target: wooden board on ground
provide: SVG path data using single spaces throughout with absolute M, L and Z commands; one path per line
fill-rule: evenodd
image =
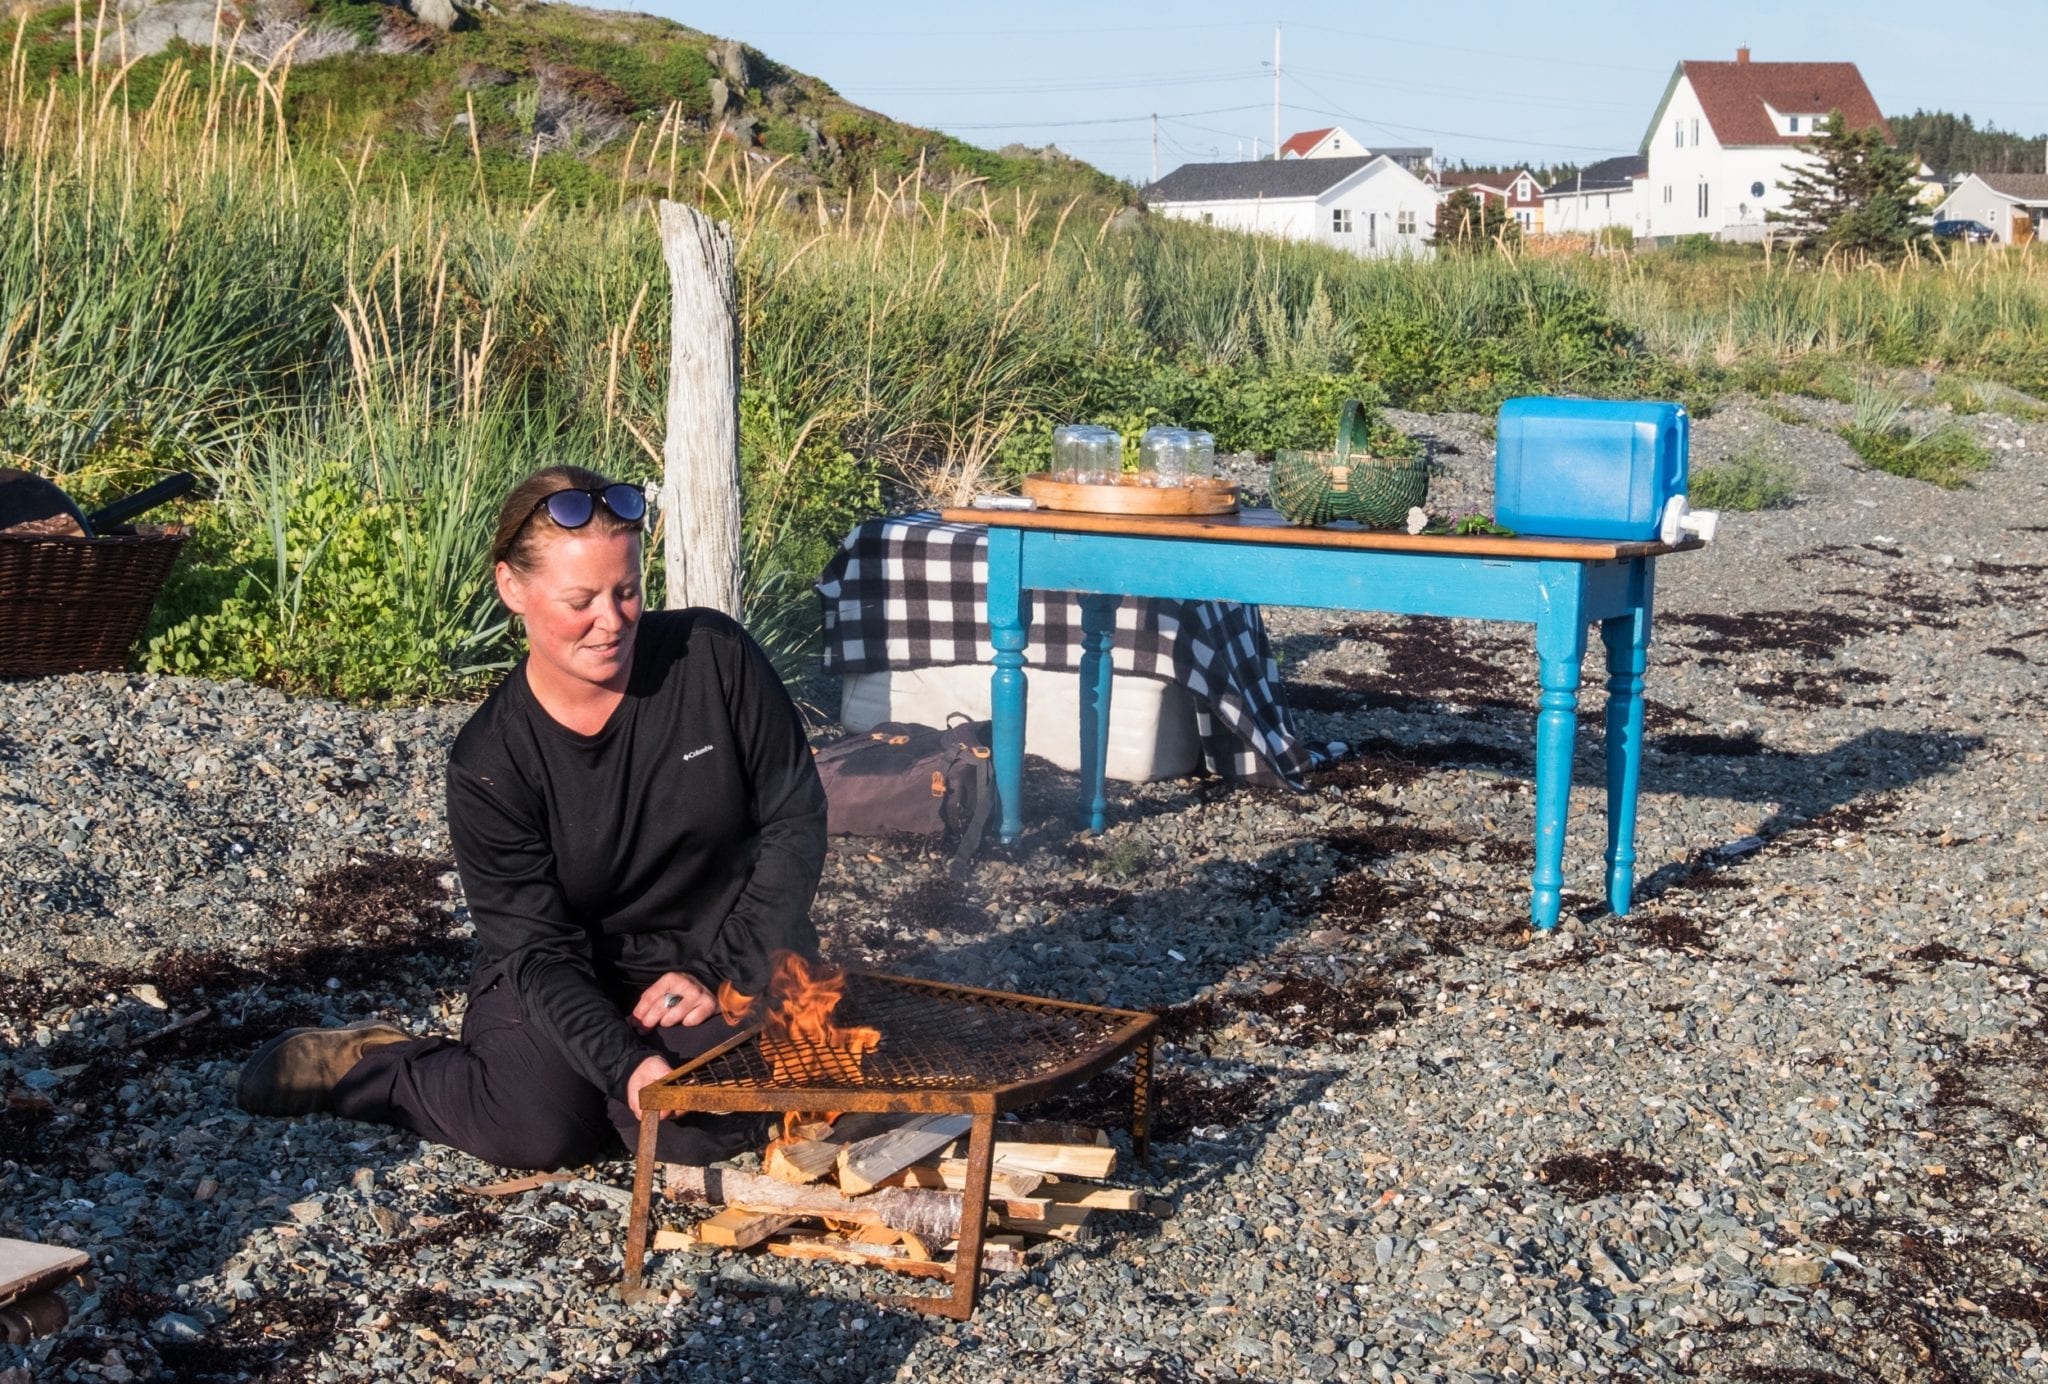
M 90 1262 L 89 1256 L 79 1251 L 15 1239 L 0 1238 L 0 1302 L 54 1288 L 86 1269 Z
M 894 1130 L 844 1146 L 837 1157 L 838 1183 L 843 1192 L 855 1195 L 868 1192 L 895 1173 L 930 1156 L 966 1134 L 972 1122 L 972 1116 L 953 1114 L 925 1115 Z

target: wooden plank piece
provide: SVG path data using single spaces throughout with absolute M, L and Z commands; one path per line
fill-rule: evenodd
M 923 1160 L 965 1135 L 972 1123 L 971 1115 L 925 1115 L 895 1130 L 848 1145 L 838 1154 L 838 1182 L 842 1191 L 855 1195 L 871 1191 L 892 1175 Z
M 1075 1177 L 1102 1180 L 1112 1175 L 1116 1167 L 1116 1150 L 1112 1147 L 1004 1142 L 1000 1140 L 994 1145 L 994 1166 L 998 1171 L 1036 1173 L 1061 1177 Z M 949 1149 L 939 1165 L 948 1176 L 956 1162 L 964 1177 L 964 1148 Z
M 8 1238 L 0 1238 L 0 1302 L 53 1288 L 86 1268 L 90 1262 L 88 1254 L 67 1248 Z
M 951 1160 L 937 1164 L 921 1163 L 901 1170 L 878 1184 L 883 1187 L 897 1186 L 960 1191 L 966 1186 L 965 1160 Z M 1044 1175 L 1026 1170 L 997 1169 L 992 1172 L 989 1194 L 992 1199 L 1017 1199 L 1035 1196 L 1046 1179 Z
M 877 1267 L 926 1279 L 951 1279 L 956 1268 L 952 1262 L 913 1258 L 902 1246 L 861 1245 L 822 1237 L 792 1237 L 770 1240 L 766 1246 L 769 1253 L 784 1258 L 815 1260 L 844 1264 Z M 1029 1265 L 1022 1250 L 1004 1245 L 984 1245 L 982 1267 L 990 1272 L 1003 1273 L 1020 1271 Z
M 784 1214 L 767 1214 L 747 1211 L 737 1207 L 729 1207 L 695 1226 L 697 1242 L 709 1246 L 738 1249 L 750 1248 L 764 1240 L 789 1228 L 800 1218 Z
M 1039 1188 L 1038 1197 L 1056 1204 L 1102 1210 L 1145 1212 L 1147 1204 L 1146 1196 L 1136 1189 L 1108 1187 L 1072 1182 L 1046 1182 Z

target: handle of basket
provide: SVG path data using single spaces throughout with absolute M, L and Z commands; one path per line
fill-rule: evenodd
M 1364 406 L 1360 400 L 1351 397 L 1343 404 L 1338 425 L 1336 450 L 1339 466 L 1349 466 L 1351 451 L 1356 446 L 1363 450 L 1369 450 L 1369 437 L 1364 415 Z

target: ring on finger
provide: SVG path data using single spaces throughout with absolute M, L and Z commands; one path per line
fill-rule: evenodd
M 674 993 L 669 993 L 664 996 L 663 1005 L 664 1009 L 673 1009 L 682 1003 L 682 997 Z

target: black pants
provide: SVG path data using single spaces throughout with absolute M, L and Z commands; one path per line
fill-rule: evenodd
M 620 1155 L 620 1139 L 630 1151 L 636 1145 L 638 1124 L 622 1100 L 611 1098 L 577 1072 L 548 1038 L 523 1021 L 518 1000 L 495 967 L 483 967 L 472 981 L 460 1041 L 437 1037 L 371 1047 L 335 1089 L 335 1112 L 346 1118 L 401 1127 L 507 1168 L 551 1170 Z M 662 1123 L 656 1150 L 662 1161 L 703 1165 L 760 1145 L 761 1117 L 690 1115 L 672 1117 Z M 716 1012 L 701 1025 L 657 1028 L 649 1037 L 679 1061 L 695 1057 L 734 1033 Z

